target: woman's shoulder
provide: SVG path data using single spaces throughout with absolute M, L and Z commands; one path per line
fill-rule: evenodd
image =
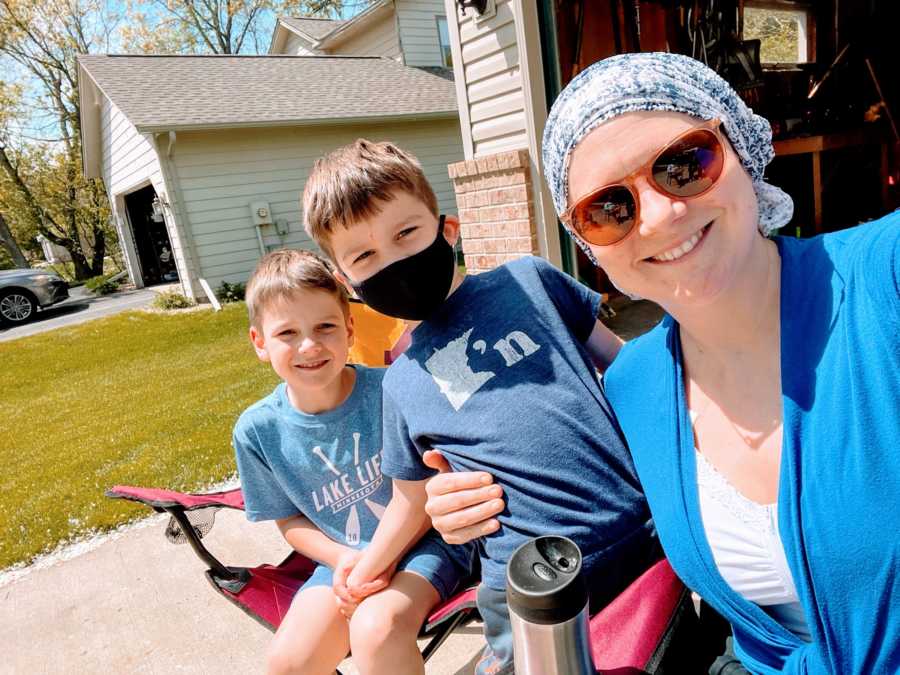
M 839 273 L 847 272 L 864 257 L 869 258 L 866 267 L 871 269 L 873 262 L 896 263 L 900 253 L 900 209 L 880 218 L 841 230 L 806 239 L 798 239 L 791 237 L 777 237 L 776 241 L 782 254 L 797 258 L 802 258 L 806 264 L 814 264 L 827 265 Z
M 625 343 L 604 375 L 604 379 L 607 396 L 615 407 L 615 399 L 633 390 L 638 390 L 647 385 L 648 380 L 658 380 L 659 369 L 671 362 L 670 338 L 676 322 L 667 314 L 660 323 L 648 332 Z

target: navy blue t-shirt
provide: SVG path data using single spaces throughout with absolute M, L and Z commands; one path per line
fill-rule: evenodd
M 503 486 L 507 503 L 499 518 L 501 529 L 480 541 L 483 581 L 493 589 L 505 589 L 505 565 L 515 548 L 534 535 L 555 534 L 568 536 L 580 546 L 587 570 L 616 558 L 617 547 L 637 537 L 649 537 L 649 513 L 632 462 L 584 345 L 594 327 L 601 297 L 539 258 L 529 256 L 478 276 L 468 276 L 437 314 L 414 330 L 410 347 L 388 370 L 384 380 L 384 440 L 382 469 L 388 477 L 420 481 L 434 474 L 420 461 L 423 451 L 439 448 L 455 471 L 486 470 Z

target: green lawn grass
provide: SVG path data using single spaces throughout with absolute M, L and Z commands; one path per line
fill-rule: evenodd
M 133 312 L 0 344 L 0 534 L 0 570 L 16 562 L 24 562 L 64 541 L 147 515 L 146 508 L 102 495 L 113 484 L 131 484 L 193 490 L 235 474 L 235 464 L 229 436 L 236 418 L 247 405 L 269 392 L 277 380 L 271 369 L 258 362 L 246 338 L 246 311 L 243 303 L 226 305 L 221 312 L 202 311 L 173 315 Z

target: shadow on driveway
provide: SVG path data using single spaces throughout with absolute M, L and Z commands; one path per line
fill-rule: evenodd
M 116 314 L 125 311 L 148 306 L 157 294 L 149 288 L 127 290 L 104 296 L 96 296 L 82 287 L 77 287 L 70 290 L 71 297 L 62 303 L 38 311 L 32 319 L 26 323 L 15 327 L 0 325 L 0 342 L 16 339 L 60 328 L 76 325 L 95 319 Z

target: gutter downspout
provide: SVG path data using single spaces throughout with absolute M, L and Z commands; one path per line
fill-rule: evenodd
M 185 256 L 186 278 L 181 280 L 183 291 L 194 300 L 201 295 L 193 285 L 196 280 L 199 285 L 200 267 L 195 243 L 184 202 L 183 196 L 172 157 L 173 148 L 177 139 L 176 131 L 169 131 L 165 133 L 156 133 L 152 135 L 164 182 L 167 187 L 169 206 L 175 229 L 183 246 L 183 250 L 189 254 Z M 164 152 L 163 147 L 164 139 L 168 141 Z

